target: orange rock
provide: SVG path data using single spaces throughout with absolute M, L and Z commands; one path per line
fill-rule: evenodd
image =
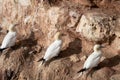
M 114 34 L 113 28 L 114 29 L 115 26 L 113 21 L 111 20 L 110 16 L 101 12 L 96 12 L 98 11 L 94 12 L 89 12 L 83 15 L 82 16 L 78 25 L 76 29 L 77 33 L 78 32 L 88 40 L 91 41 L 95 42 L 100 41 L 104 41 L 108 39 L 110 39 L 108 38 Z M 109 30 L 110 29 L 112 30 Z
M 90 7 L 94 4 L 89 0 L 72 0 L 76 2 L 76 3 L 80 3 L 81 5 Z
M 114 70 L 108 67 L 105 67 L 101 69 L 94 72 L 92 76 L 92 80 L 109 80 L 111 75 L 113 75 L 114 71 Z
M 112 75 L 110 78 L 110 80 L 120 80 L 120 74 L 114 74 L 116 75 Z
M 110 0 L 102 0 L 100 3 L 100 5 L 106 5 L 110 3 L 112 1 Z

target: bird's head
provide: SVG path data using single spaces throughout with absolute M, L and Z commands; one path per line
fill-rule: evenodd
M 60 32 L 57 32 L 54 37 L 56 41 L 57 40 L 62 38 L 61 37 L 64 35 Z
M 94 51 L 97 51 L 102 50 L 100 49 L 105 47 L 99 44 L 96 44 L 94 47 Z
M 8 30 L 11 32 L 17 31 L 15 29 L 15 27 L 19 24 L 17 23 L 13 24 L 10 25 Z

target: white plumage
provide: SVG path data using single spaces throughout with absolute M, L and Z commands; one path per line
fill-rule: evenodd
M 47 49 L 45 53 L 45 56 L 39 60 L 38 59 L 38 63 L 40 61 L 42 61 L 43 64 L 44 62 L 49 60 L 54 57 L 58 56 L 59 53 L 61 49 L 62 43 L 63 43 L 61 39 L 61 33 L 59 32 L 57 32 L 55 36 L 55 40 Z
M 3 40 L 1 47 L 0 46 L 1 49 L 10 47 L 14 45 L 15 44 L 16 36 L 16 32 L 8 32 L 4 39 Z
M 9 26 L 9 31 L 5 37 L 4 38 L 2 42 L 2 44 L 0 48 L 1 53 L 4 49 L 11 47 L 15 45 L 16 37 L 16 32 L 14 26 L 15 28 L 16 24 L 13 25 L 13 24 Z
M 94 47 L 94 51 L 87 59 L 84 64 L 83 68 L 79 71 L 77 72 L 80 73 L 81 73 L 80 76 L 81 74 L 82 76 L 82 72 L 83 72 L 91 68 L 97 67 L 100 62 L 100 58 L 102 57 L 102 51 L 101 50 L 102 46 L 98 44 L 97 43 Z
M 102 56 L 102 54 L 101 50 L 97 51 L 94 51 L 87 59 L 84 64 L 83 68 L 87 69 L 95 67 L 97 67 L 98 63 L 99 64 L 101 56 Z
M 48 48 L 43 59 L 45 59 L 45 61 L 47 61 L 56 56 L 58 56 L 59 53 L 61 48 L 62 42 L 62 40 L 55 40 Z

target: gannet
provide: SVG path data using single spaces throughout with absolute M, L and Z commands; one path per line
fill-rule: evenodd
M 59 32 L 57 32 L 55 36 L 54 35 L 55 40 L 47 49 L 43 58 L 39 59 L 38 62 L 41 61 L 42 61 L 42 64 L 47 61 L 54 57 L 58 56 L 59 52 L 60 52 L 63 41 L 61 39 L 62 34 Z
M 11 47 L 15 45 L 16 37 L 16 33 L 15 26 L 19 25 L 17 24 L 11 24 L 9 27 L 9 31 L 5 37 L 4 38 L 2 42 L 2 44 L 0 48 L 0 52 L 1 52 L 7 48 Z
M 87 70 L 92 68 L 97 67 L 100 62 L 100 59 L 102 55 L 101 47 L 102 48 L 104 47 L 98 44 L 96 44 L 93 49 L 94 51 L 87 59 L 84 64 L 83 68 L 79 71 L 77 72 L 80 73 L 80 77 L 81 76 L 83 72 Z

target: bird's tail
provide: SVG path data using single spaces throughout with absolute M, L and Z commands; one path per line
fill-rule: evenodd
M 43 58 L 40 59 L 36 62 L 40 62 L 41 61 L 41 63 L 39 65 L 40 68 L 42 66 L 40 65 L 43 65 L 44 61 L 45 63 L 45 59 Z
M 42 65 L 45 61 L 45 59 L 43 58 L 40 59 L 36 62 L 38 62 L 42 61 Z
M 0 51 L 2 54 L 3 50 L 7 49 L 8 48 L 3 48 L 1 49 L 0 47 Z
M 80 70 L 76 73 L 80 73 L 83 72 L 87 70 L 88 69 L 84 68 Z

